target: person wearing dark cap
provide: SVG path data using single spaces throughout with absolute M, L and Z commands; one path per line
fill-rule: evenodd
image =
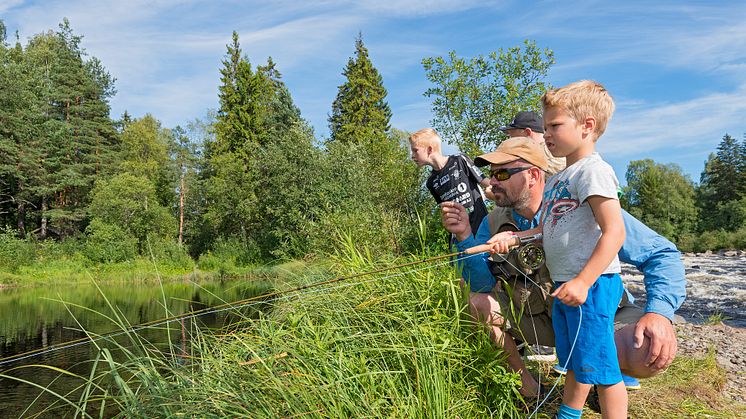
M 542 147 L 548 163 L 546 173 L 552 176 L 565 168 L 566 162 L 564 157 L 554 157 L 548 149 L 544 141 L 544 136 L 543 119 L 541 115 L 531 111 L 523 111 L 517 113 L 511 123 L 499 128 L 511 138 L 516 137 L 529 137 Z
M 626 238 L 619 253 L 619 260 L 636 266 L 643 274 L 647 297 L 646 309 L 636 306 L 631 295 L 626 291 L 615 315 L 615 336 L 619 364 L 624 374 L 640 378 L 652 376 L 668 367 L 676 354 L 677 341 L 671 322 L 685 297 L 684 268 L 675 245 L 650 229 L 623 210 Z M 520 374 L 522 379 L 521 395 L 532 397 L 540 395 L 540 384 L 528 371 L 517 349 L 516 340 L 531 344 L 555 346 L 551 315 L 552 299 L 547 295 L 552 283 L 545 266 L 529 271 L 518 262 L 516 251 L 512 251 L 502 259 L 499 255 L 468 258 L 460 262 L 463 274 L 471 288 L 469 303 L 472 314 L 489 329 L 491 340 L 506 351 L 509 367 Z M 476 157 L 476 166 L 490 166 L 490 184 L 498 207 L 491 211 L 473 236 L 462 206 L 454 202 L 445 202 L 440 205 L 443 226 L 456 237 L 458 251 L 484 243 L 497 232 L 508 230 L 528 230 L 538 226 L 547 164 L 542 148 L 529 137 L 507 139 L 493 152 Z

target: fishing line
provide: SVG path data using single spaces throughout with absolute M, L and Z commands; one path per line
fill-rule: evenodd
M 575 347 L 579 334 L 582 323 L 582 307 L 578 305 L 579 313 L 579 319 L 578 328 L 566 360 L 565 364 L 562 368 L 566 370 Z M 537 413 L 539 409 L 549 398 L 563 376 L 560 375 L 556 380 L 541 402 L 537 404 L 537 406 L 529 416 L 529 418 L 533 417 Z M 530 278 L 525 272 L 514 265 L 505 257 L 501 254 L 495 253 L 505 262 L 507 263 L 522 275 L 526 279 L 535 285 L 541 290 L 542 290 L 541 286 Z M 534 337 L 538 340 L 538 336 L 536 332 L 535 323 L 533 316 L 530 316 L 534 333 Z M 537 394 L 537 401 L 540 394 L 541 386 L 541 370 L 539 370 L 539 391 Z
M 87 336 L 82 338 L 56 344 L 43 348 L 32 350 L 6 357 L 0 359 L 0 366 L 13 362 L 34 357 L 64 349 L 68 349 L 77 346 L 123 335 L 129 333 L 135 333 L 148 328 L 156 327 L 176 321 L 194 318 L 204 315 L 242 308 L 258 304 L 269 303 L 269 300 L 278 301 L 296 296 L 299 292 L 352 279 L 420 264 L 434 262 L 448 258 L 454 258 L 458 261 L 481 254 L 475 247 L 464 251 L 433 257 L 361 273 L 338 277 L 330 280 L 313 283 L 286 290 L 263 294 L 245 299 L 155 320 L 128 327 L 124 330 L 119 330 L 106 333 L 93 337 L 86 331 Z M 391 275 L 358 282 L 343 284 L 339 286 L 323 289 L 327 291 L 345 287 L 357 285 L 378 280 L 383 280 L 445 265 L 450 264 L 451 260 Z
M 578 330 L 577 331 L 572 344 L 565 364 L 562 368 L 567 372 L 567 365 L 568 365 L 576 343 L 578 338 L 583 316 L 582 306 L 578 306 L 579 314 Z M 541 402 L 537 406 L 533 412 L 529 416 L 529 418 L 535 416 L 542 405 L 546 402 L 561 380 L 562 376 L 560 375 L 555 381 L 552 387 Z

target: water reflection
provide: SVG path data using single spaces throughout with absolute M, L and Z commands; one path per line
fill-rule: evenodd
M 162 286 L 149 284 L 119 284 L 97 287 L 93 284 L 78 284 L 53 288 L 36 288 L 8 289 L 0 291 L 0 360 L 8 357 L 87 337 L 86 332 L 96 335 L 112 333 L 119 336 L 102 339 L 99 344 L 108 348 L 116 348 L 115 344 L 106 340 L 115 339 L 119 344 L 128 345 L 129 337 L 121 331 L 130 326 L 146 323 L 249 298 L 267 291 L 270 285 L 262 281 L 239 280 L 202 283 L 169 283 Z M 90 372 L 91 360 L 99 355 L 98 345 L 87 343 L 38 353 L 29 358 L 0 365 L 0 372 L 44 386 L 50 385 L 58 392 L 65 394 L 80 384 L 80 380 L 60 375 L 58 370 L 30 365 L 44 365 L 63 369 L 85 376 Z M 188 340 L 196 328 L 220 328 L 244 316 L 253 316 L 262 308 L 258 303 L 237 310 L 228 310 L 203 314 L 197 317 L 138 330 L 137 335 L 165 353 L 189 352 Z M 6 378 L 0 378 L 0 417 L 27 417 L 55 400 L 32 385 Z M 34 402 L 31 411 L 24 410 Z

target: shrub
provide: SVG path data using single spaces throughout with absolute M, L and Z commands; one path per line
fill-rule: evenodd
M 200 256 L 197 264 L 200 270 L 212 272 L 221 272 L 225 273 L 235 271 L 237 267 L 248 266 L 252 265 L 255 261 L 259 260 L 260 250 L 256 244 L 250 241 L 245 243 L 237 238 L 219 238 L 214 244 L 212 250 L 205 253 Z
M 149 245 L 152 250 L 152 255 L 157 262 L 166 264 L 175 267 L 190 269 L 194 266 L 194 262 L 187 252 L 186 247 L 178 245 L 174 240 L 166 238 L 157 237 L 149 239 Z M 150 254 L 144 255 L 150 257 Z
M 115 225 L 105 223 L 95 218 L 86 229 L 86 233 L 87 237 L 84 250 L 85 256 L 92 261 L 97 263 L 120 262 L 133 259 L 137 253 L 137 239 L 129 235 L 122 229 Z
M 0 229 L 0 266 L 6 268 L 8 272 L 16 273 L 19 267 L 33 264 L 36 259 L 36 253 L 34 244 L 28 240 L 19 238 L 17 233 L 14 229 L 7 227 Z

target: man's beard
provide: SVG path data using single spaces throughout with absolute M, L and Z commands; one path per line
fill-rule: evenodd
M 493 192 L 495 195 L 495 202 L 497 206 L 512 208 L 516 210 L 520 210 L 524 209 L 529 205 L 530 197 L 529 190 L 526 188 L 522 189 L 517 197 L 511 197 L 505 189 L 500 188 L 493 186 Z

